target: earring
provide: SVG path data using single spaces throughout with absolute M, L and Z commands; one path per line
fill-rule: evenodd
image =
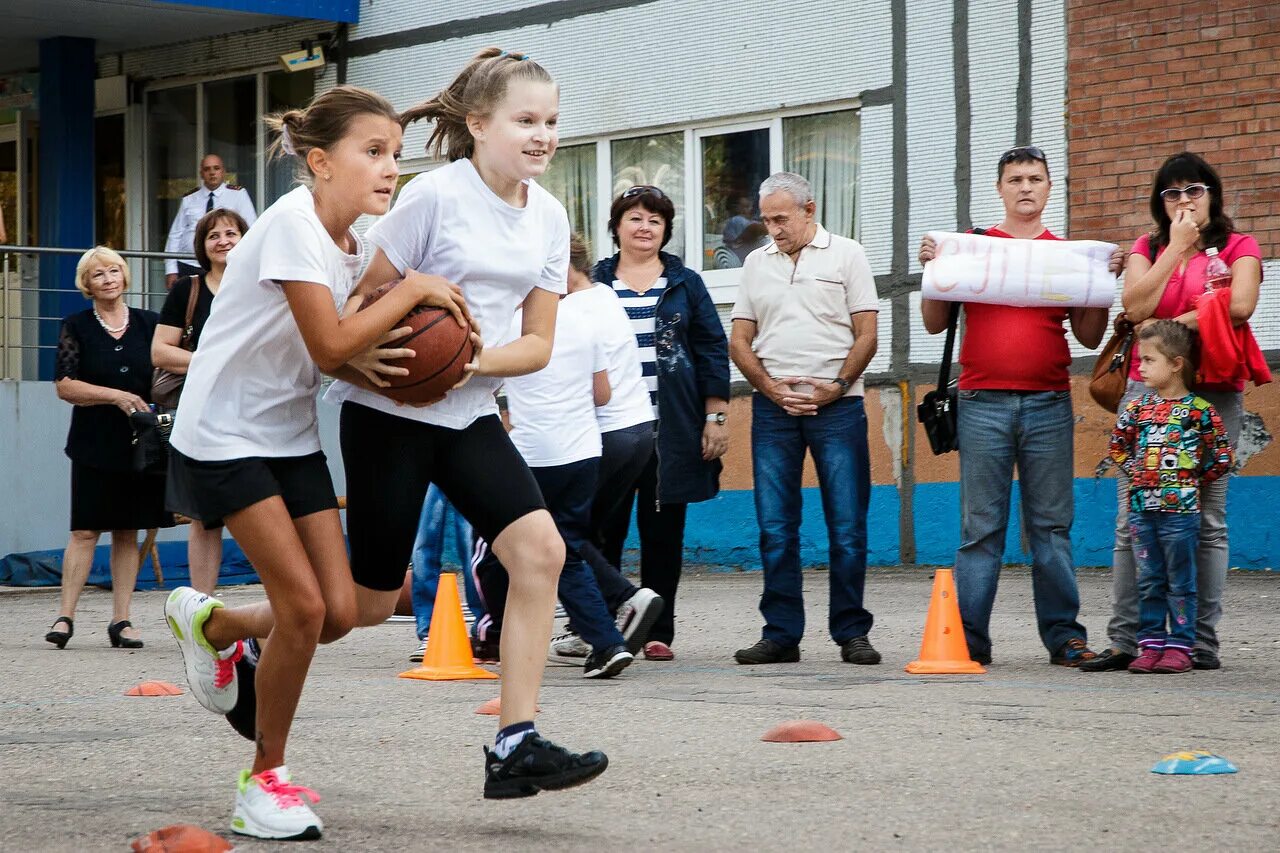
M 326 173 L 325 176 L 325 180 L 328 181 L 332 179 L 332 177 L 331 173 Z

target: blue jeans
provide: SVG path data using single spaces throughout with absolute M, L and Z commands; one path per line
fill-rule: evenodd
M 957 598 L 971 656 L 987 656 L 991 650 L 989 625 L 1001 567 L 1010 510 L 1011 488 L 1015 463 L 1018 471 L 1023 516 L 1033 561 L 1033 595 L 1039 636 L 1052 655 L 1072 638 L 1086 639 L 1086 630 L 1077 620 L 1079 603 L 1070 536 L 1074 513 L 1073 490 L 1073 441 L 1074 421 L 1070 392 L 1017 392 L 970 390 L 959 393 L 958 423 L 962 517 L 961 544 L 954 561 Z
M 1190 654 L 1196 641 L 1197 591 L 1197 549 L 1199 544 L 1200 514 L 1145 511 L 1129 514 L 1129 529 L 1133 555 L 1138 572 L 1139 611 L 1138 642 L 1139 647 L 1164 647 L 1179 648 Z
M 870 632 L 874 618 L 863 606 L 867 548 L 866 522 L 870 495 L 870 473 L 866 417 L 862 397 L 844 397 L 823 407 L 814 416 L 791 416 L 762 394 L 755 393 L 752 405 L 752 445 L 755 505 L 760 532 L 760 548 L 765 582 L 759 608 L 766 621 L 762 636 L 786 647 L 798 645 L 804 633 L 805 622 L 800 555 L 801 487 L 805 450 L 810 450 L 816 467 L 829 542 L 829 631 L 837 645 Z
M 483 614 L 484 610 L 476 590 L 471 568 L 472 534 L 470 524 L 456 511 L 438 488 L 433 483 L 427 491 L 419 522 L 419 527 L 412 554 L 412 580 L 411 589 L 417 636 L 425 640 L 430 626 L 442 563 L 447 527 L 451 521 L 455 546 L 460 562 L 468 608 L 477 619 Z

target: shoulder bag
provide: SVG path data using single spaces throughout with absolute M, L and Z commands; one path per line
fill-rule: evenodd
M 949 320 L 937 387 L 924 395 L 922 402 L 917 406 L 917 418 L 924 428 L 934 456 L 958 450 L 958 391 L 955 383 L 950 380 L 950 369 L 961 303 L 951 302 Z
M 1113 334 L 1104 346 L 1097 359 L 1089 386 L 1090 395 L 1097 404 L 1111 412 L 1117 412 L 1128 383 L 1136 328 L 1124 312 L 1115 318 Z
M 162 408 L 171 410 L 177 407 L 186 375 L 172 372 L 157 366 L 153 372 L 151 391 L 151 400 Z M 186 308 L 184 325 L 178 347 L 188 351 L 193 351 L 192 341 L 194 336 L 193 318 L 201 286 L 199 276 L 192 276 L 189 296 Z

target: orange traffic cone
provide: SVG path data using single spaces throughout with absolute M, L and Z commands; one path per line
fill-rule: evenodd
M 904 668 L 909 674 L 980 674 L 986 671 L 979 663 L 971 660 L 965 638 L 951 569 L 938 569 L 935 573 L 934 583 L 929 610 L 927 615 L 919 660 L 910 663 Z
M 475 666 L 462 612 L 455 573 L 445 572 L 440 576 L 430 628 L 426 654 L 420 667 L 400 673 L 401 678 L 428 680 L 454 680 L 497 679 L 498 675 Z

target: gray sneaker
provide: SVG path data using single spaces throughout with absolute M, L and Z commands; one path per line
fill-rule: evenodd
M 548 654 L 548 662 L 565 665 L 576 665 L 591 654 L 591 647 L 574 632 L 568 631 L 551 637 Z
M 623 636 L 628 651 L 635 655 L 643 648 L 650 630 L 664 607 L 664 599 L 651 589 L 641 588 L 619 607 L 616 616 L 616 627 Z

